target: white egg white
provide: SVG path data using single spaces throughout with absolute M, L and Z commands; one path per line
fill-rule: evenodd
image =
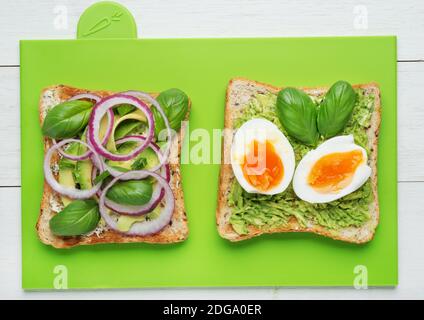
M 324 142 L 315 149 L 306 154 L 299 163 L 296 169 L 293 180 L 293 187 L 296 194 L 300 199 L 310 203 L 327 203 L 341 198 L 357 190 L 367 181 L 371 174 L 371 169 L 367 164 L 367 154 L 365 149 L 355 144 L 354 139 L 352 135 L 347 135 L 343 136 L 337 136 Z M 359 150 L 362 152 L 364 161 L 359 165 L 354 173 L 351 182 L 345 187 L 336 191 L 328 193 L 323 193 L 316 190 L 308 183 L 308 177 L 315 163 L 321 158 L 326 155 L 333 153 L 354 151 L 355 150 Z
M 271 195 L 282 193 L 289 185 L 293 177 L 295 166 L 295 157 L 293 149 L 290 143 L 283 133 L 279 129 L 275 124 L 268 120 L 259 118 L 247 121 L 238 129 L 234 136 L 231 149 L 231 163 L 234 174 L 237 180 L 244 190 L 250 193 L 257 193 Z M 241 165 L 243 164 L 246 155 L 252 145 L 253 140 L 260 142 L 267 141 L 272 144 L 276 152 L 282 161 L 284 169 L 284 174 L 282 180 L 275 186 L 265 191 L 257 189 L 248 182 L 244 176 Z

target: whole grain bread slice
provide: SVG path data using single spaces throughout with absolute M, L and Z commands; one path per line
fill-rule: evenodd
M 364 243 L 372 240 L 379 221 L 379 208 L 377 186 L 377 155 L 378 139 L 381 117 L 380 89 L 376 83 L 354 85 L 353 88 L 362 88 L 366 94 L 375 94 L 374 110 L 371 117 L 371 124 L 367 131 L 370 154 L 368 164 L 372 169 L 371 180 L 373 201 L 369 205 L 370 219 L 360 227 L 349 227 L 335 230 L 326 228 L 311 221 L 304 228 L 293 216 L 284 226 L 263 230 L 252 225 L 248 226 L 248 235 L 239 235 L 230 224 L 230 219 L 232 210 L 227 201 L 234 175 L 229 160 L 233 134 L 233 130 L 224 130 L 222 148 L 218 201 L 216 213 L 216 221 L 219 234 L 224 238 L 234 242 L 247 239 L 267 233 L 300 232 L 309 232 L 318 234 L 338 240 L 355 243 Z M 242 78 L 235 78 L 230 81 L 227 89 L 224 126 L 226 128 L 233 129 L 233 123 L 239 113 L 247 106 L 250 99 L 256 94 L 264 94 L 268 93 L 277 94 L 282 88 Z M 329 88 L 323 87 L 310 88 L 301 87 L 310 96 L 319 96 L 326 92 Z
M 60 197 L 45 181 L 41 203 L 39 216 L 36 226 L 37 233 L 41 241 L 56 248 L 68 248 L 80 245 L 90 245 L 104 243 L 131 243 L 135 242 L 156 243 L 173 243 L 185 240 L 188 236 L 188 227 L 181 181 L 180 166 L 181 144 L 184 138 L 185 129 L 184 124 L 179 133 L 174 136 L 171 146 L 171 152 L 169 161 L 170 165 L 171 177 L 170 185 L 175 198 L 175 206 L 171 221 L 167 226 L 158 233 L 146 236 L 131 236 L 120 233 L 110 229 L 104 224 L 100 223 L 94 231 L 86 235 L 74 237 L 63 237 L 55 236 L 51 231 L 49 227 L 49 221 L 58 212 L 63 209 L 63 204 Z M 40 124 L 42 124 L 49 109 L 77 94 L 90 92 L 103 97 L 113 94 L 115 92 L 107 91 L 91 91 L 63 85 L 55 85 L 42 90 L 39 102 L 39 110 Z M 51 147 L 52 143 L 51 138 L 44 138 L 44 153 Z M 53 166 L 59 162 L 59 156 L 56 156 L 51 164 Z M 158 94 L 151 94 L 155 98 Z

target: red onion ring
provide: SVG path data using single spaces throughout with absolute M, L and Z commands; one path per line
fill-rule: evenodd
M 123 205 L 114 202 L 107 198 L 105 199 L 105 203 L 108 208 L 118 213 L 126 215 L 140 215 L 145 214 L 149 212 L 158 205 L 164 196 L 165 190 L 156 184 L 151 199 L 147 204 L 139 206 Z M 159 147 L 155 142 L 151 142 L 149 146 L 156 152 L 161 163 L 153 168 L 148 170 L 154 172 L 161 168 L 161 175 L 169 184 L 170 180 L 170 171 L 169 164 L 165 163 L 166 159 L 161 152 Z M 133 135 L 131 136 L 127 136 L 116 141 L 116 144 L 119 145 L 126 142 L 131 141 L 137 142 L 145 140 L 145 137 L 137 135 Z M 122 172 L 109 167 L 105 164 L 106 168 L 112 176 L 117 177 L 122 175 Z M 145 174 L 140 174 L 139 178 L 145 178 L 148 176 Z M 133 172 L 138 173 L 143 170 L 133 170 Z
M 64 157 L 74 161 L 82 161 L 87 159 L 91 156 L 92 152 L 88 149 L 83 155 L 73 155 L 66 153 L 63 149 L 58 149 L 58 152 Z M 107 130 L 102 140 L 103 146 L 107 142 L 112 132 L 114 121 L 114 114 L 111 108 L 109 113 L 108 111 L 108 125 Z M 87 93 L 83 93 L 74 96 L 67 100 L 68 101 L 78 100 L 83 99 L 87 99 L 94 100 L 97 104 L 102 98 L 94 94 Z M 54 139 L 52 139 L 54 146 L 58 142 Z M 88 131 L 87 134 L 88 136 Z
M 175 205 L 175 199 L 172 190 L 165 179 L 164 179 L 159 175 L 152 172 L 139 170 L 138 172 L 131 171 L 123 173 L 122 175 L 115 178 L 106 186 L 101 195 L 99 201 L 99 211 L 108 226 L 115 231 L 129 235 L 133 235 L 144 236 L 156 233 L 162 230 L 171 220 Z M 106 195 L 109 189 L 119 180 L 125 180 L 121 178 L 128 180 L 138 180 L 144 174 L 150 176 L 156 179 L 161 188 L 165 189 L 165 206 L 161 211 L 159 217 L 150 221 L 136 222 L 132 225 L 128 231 L 123 232 L 118 229 L 117 222 L 108 214 L 108 210 L 105 204 Z
M 146 101 L 156 107 L 156 108 L 162 117 L 166 127 L 167 133 L 167 142 L 166 147 L 163 153 L 166 158 L 168 158 L 170 151 L 172 140 L 172 131 L 167 117 L 159 103 L 158 104 L 157 100 L 152 97 L 147 93 L 141 91 L 133 90 L 132 90 L 122 93 L 128 95 L 133 96 L 142 100 Z
M 72 142 L 80 143 L 87 147 L 91 151 L 92 151 L 94 156 L 97 157 L 99 162 L 100 162 L 99 156 L 95 153 L 93 148 L 89 145 L 81 140 L 73 139 L 65 139 L 54 145 L 48 150 L 45 156 L 44 163 L 44 172 L 45 178 L 50 187 L 54 190 L 60 194 L 68 197 L 74 199 L 86 199 L 94 196 L 101 186 L 101 183 L 99 183 L 90 189 L 84 190 L 80 190 L 75 188 L 71 188 L 65 187 L 58 183 L 52 173 L 50 165 L 51 159 L 53 155 L 56 150 L 58 151 L 61 147 Z
M 155 185 L 152 195 L 151 200 L 147 204 L 139 206 L 123 205 L 117 203 L 107 198 L 105 200 L 105 205 L 110 209 L 120 214 L 137 216 L 142 215 L 148 213 L 154 209 L 160 202 L 163 198 L 165 194 L 165 190 L 159 185 Z M 161 171 L 161 175 L 169 184 L 170 178 L 170 172 L 169 165 L 167 164 L 162 167 L 166 170 Z M 98 169 L 93 165 L 91 180 L 92 179 L 93 184 L 96 177 Z M 99 189 L 96 194 L 99 198 L 103 190 Z
M 95 105 L 91 114 L 88 126 L 88 138 L 90 143 L 96 152 L 106 158 L 115 161 L 126 161 L 132 159 L 148 147 L 153 138 L 154 132 L 154 121 L 152 112 L 145 103 L 134 97 L 122 94 L 116 94 L 105 98 Z M 100 122 L 105 113 L 112 109 L 115 106 L 121 104 L 129 104 L 134 106 L 145 114 L 148 121 L 149 129 L 145 142 L 126 155 L 118 155 L 111 152 L 106 149 L 99 140 L 98 133 L 100 125 Z

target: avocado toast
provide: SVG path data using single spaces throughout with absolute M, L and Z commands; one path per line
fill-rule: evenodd
M 312 204 L 302 200 L 295 194 L 291 185 L 282 194 L 270 195 L 251 194 L 243 190 L 235 178 L 229 159 L 234 136 L 232 130 L 224 130 L 216 221 L 219 234 L 230 241 L 240 241 L 267 233 L 290 232 L 311 232 L 347 242 L 364 243 L 372 239 L 379 220 L 379 212 L 377 188 L 377 146 L 381 115 L 380 92 L 378 85 L 372 83 L 352 86 L 358 97 L 351 118 L 341 134 L 353 135 L 356 142 L 366 150 L 368 155 L 368 165 L 372 170 L 371 176 L 363 186 L 354 192 L 338 200 L 323 204 Z M 227 129 L 238 129 L 246 121 L 256 118 L 264 118 L 275 124 L 283 133 L 288 134 L 277 117 L 276 106 L 277 95 L 282 88 L 236 77 L 230 81 L 227 91 L 224 126 Z M 312 148 L 302 144 L 288 135 L 288 139 L 293 147 L 297 164 Z M 301 88 L 316 104 L 320 103 L 329 88 L 318 87 L 316 88 Z
M 72 200 L 65 197 L 53 190 L 51 186 L 45 181 L 39 216 L 36 227 L 39 238 L 44 243 L 57 248 L 66 248 L 81 245 L 88 245 L 102 243 L 127 243 L 131 242 L 168 243 L 184 241 L 188 235 L 188 228 L 181 181 L 180 168 L 180 161 L 181 143 L 184 137 L 185 129 L 183 124 L 172 138 L 169 157 L 169 185 L 174 198 L 174 205 L 169 223 L 159 231 L 144 235 L 132 235 L 111 229 L 101 217 L 93 229 L 80 235 L 64 236 L 56 234 L 51 229 L 52 225 L 51 220 L 68 205 Z M 79 94 L 93 94 L 103 98 L 111 96 L 115 93 L 108 91 L 90 91 L 62 85 L 56 85 L 44 89 L 41 94 L 39 104 L 40 125 L 43 126 L 47 114 L 54 107 Z M 56 179 L 60 180 L 61 161 L 67 160 L 57 152 L 51 159 L 50 165 Z M 84 172 L 83 164 L 89 161 L 77 161 L 77 165 L 81 163 L 78 173 L 80 188 L 82 188 L 84 179 L 91 181 L 91 167 L 88 172 Z M 50 137 L 44 136 L 44 152 L 50 149 L 54 143 Z M 187 97 L 187 111 L 183 115 L 186 120 L 189 115 L 190 102 Z M 127 226 L 132 223 L 132 217 L 126 218 L 125 222 Z M 159 94 L 150 94 L 151 98 L 156 98 Z M 93 199 L 98 202 L 98 194 Z M 119 133 L 117 127 L 113 134 Z M 70 183 L 62 179 L 62 183 Z M 115 120 L 120 118 L 117 113 Z M 146 157 L 140 160 L 146 161 Z

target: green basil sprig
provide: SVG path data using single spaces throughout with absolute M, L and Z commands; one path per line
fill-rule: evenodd
M 276 106 L 277 110 L 277 116 L 289 135 L 308 145 L 315 146 L 318 140 L 319 136 L 317 128 L 317 109 L 314 103 L 308 95 L 302 91 L 294 88 L 287 88 L 282 90 L 278 93 Z
M 107 178 L 111 176 L 111 173 L 110 175 L 109 171 L 106 170 L 104 171 L 94 179 L 93 184 L 95 185 L 99 183 L 104 181 Z
M 93 103 L 88 101 L 78 100 L 67 101 L 57 105 L 50 110 L 45 117 L 42 129 L 43 135 L 51 138 L 58 139 L 72 138 L 82 131 L 87 126 L 92 109 Z
M 164 111 L 169 121 L 171 129 L 175 130 L 179 130 L 182 122 L 187 114 L 189 102 L 188 96 L 182 91 L 176 88 L 172 88 L 162 92 L 159 95 L 156 99 Z M 152 111 L 154 116 L 155 124 L 155 133 L 157 137 L 161 131 L 166 128 L 162 117 L 155 107 L 152 106 Z
M 116 111 L 121 117 L 135 110 L 137 108 L 132 105 L 126 104 L 122 104 L 116 107 Z
M 147 203 L 151 199 L 152 193 L 152 187 L 151 183 L 145 180 L 129 180 L 127 181 L 120 181 L 113 185 L 108 191 L 106 195 L 107 198 L 117 203 L 125 205 L 142 205 Z
M 121 139 L 122 138 L 128 135 L 138 133 L 142 133 L 145 127 L 144 123 L 137 120 L 132 119 L 128 119 L 120 123 L 116 129 L 115 130 L 114 136 L 115 140 Z
M 320 105 L 317 117 L 317 124 L 320 134 L 325 138 L 330 138 L 340 133 L 344 128 L 351 117 L 357 96 L 351 85 L 345 81 L 338 81 L 329 89 Z
M 135 160 L 131 165 L 131 170 L 141 170 L 145 168 L 147 164 L 147 159 L 143 157 L 139 157 L 135 159 Z
M 85 234 L 95 229 L 99 221 L 100 217 L 97 201 L 93 200 L 75 200 L 68 205 L 60 212 L 51 219 L 49 223 L 51 231 L 56 235 L 61 236 L 77 236 Z

